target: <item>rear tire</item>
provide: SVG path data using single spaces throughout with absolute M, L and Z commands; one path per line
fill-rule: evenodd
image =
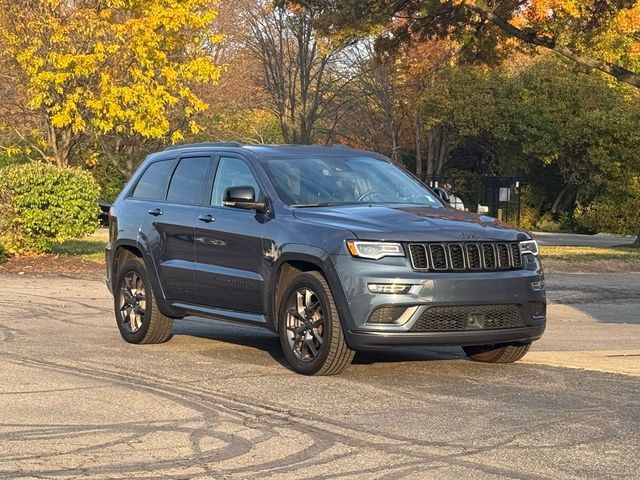
M 134 344 L 145 344 L 162 343 L 171 338 L 173 319 L 162 314 L 158 308 L 143 260 L 138 258 L 127 261 L 118 271 L 114 291 L 114 307 L 117 324 L 122 337 L 126 342 Z
M 341 373 L 351 362 L 355 353 L 346 343 L 337 309 L 327 281 L 319 272 L 312 271 L 296 275 L 285 289 L 279 304 L 278 325 L 281 344 L 285 358 L 295 372 L 306 375 L 333 375 Z
M 521 343 L 517 344 L 504 344 L 476 346 L 466 346 L 462 347 L 468 357 L 475 361 L 490 363 L 512 363 L 521 359 L 530 349 L 531 343 Z

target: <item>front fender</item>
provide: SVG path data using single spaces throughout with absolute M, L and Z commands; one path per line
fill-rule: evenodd
M 303 262 L 313 266 L 324 275 L 329 285 L 344 328 L 349 328 L 353 323 L 351 318 L 347 300 L 331 256 L 327 251 L 310 245 L 296 244 L 287 244 L 281 248 L 278 256 L 274 261 L 270 270 L 271 273 L 266 283 L 265 294 L 265 310 L 270 313 L 273 330 L 277 332 L 276 289 L 282 267 L 288 263 Z

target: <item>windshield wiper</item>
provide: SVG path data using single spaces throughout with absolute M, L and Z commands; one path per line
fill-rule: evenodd
M 297 204 L 289 205 L 293 208 L 302 208 L 323 207 L 327 206 L 350 205 L 354 205 L 361 204 L 361 202 L 345 202 L 331 201 L 333 202 L 326 201 L 328 202 L 323 202 L 303 204 Z

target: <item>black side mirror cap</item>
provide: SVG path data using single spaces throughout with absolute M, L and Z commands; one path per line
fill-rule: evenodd
M 434 189 L 433 187 L 433 191 L 444 203 L 445 201 L 448 205 L 450 202 L 450 197 L 448 193 L 443 189 L 439 187 L 435 187 Z
M 255 210 L 259 212 L 264 212 L 266 209 L 266 202 L 256 202 L 255 197 L 255 191 L 253 187 L 249 186 L 237 186 L 233 187 L 230 187 L 225 190 L 223 204 L 230 207 L 249 210 Z

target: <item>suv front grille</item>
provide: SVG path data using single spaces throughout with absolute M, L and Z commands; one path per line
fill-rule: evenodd
M 445 243 L 412 243 L 408 245 L 411 263 L 414 270 L 439 272 L 448 271 L 452 272 L 506 270 L 521 269 L 523 265 L 520 250 L 519 242 L 469 242 L 459 243 L 447 242 Z
M 489 330 L 524 327 L 524 322 L 520 304 L 499 304 L 497 305 L 476 305 L 454 306 L 436 306 L 427 308 L 409 331 L 413 332 L 446 331 L 481 330 Z

